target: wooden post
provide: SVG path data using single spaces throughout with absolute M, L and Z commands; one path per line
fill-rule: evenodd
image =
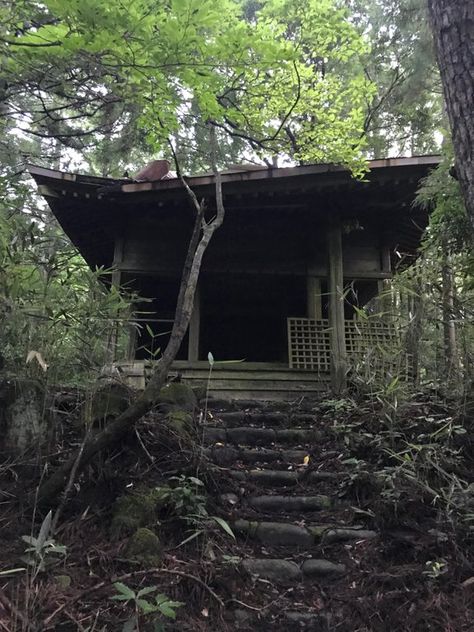
M 199 360 L 199 349 L 200 327 L 200 297 L 199 286 L 197 286 L 195 294 L 193 310 L 189 325 L 188 334 L 188 362 L 195 362 Z
M 321 289 L 321 282 L 319 278 L 309 275 L 307 277 L 307 316 L 309 319 L 320 320 L 322 319 L 322 312 Z
M 332 386 L 335 393 L 340 393 L 346 388 L 346 380 L 347 364 L 345 335 L 344 306 L 343 263 L 341 223 L 338 217 L 330 222 L 327 231 L 328 269 L 329 315 L 331 357 L 331 374 Z

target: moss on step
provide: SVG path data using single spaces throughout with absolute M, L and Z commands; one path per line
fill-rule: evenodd
M 129 541 L 125 552 L 127 557 L 140 563 L 147 566 L 156 566 L 160 564 L 162 560 L 162 546 L 159 538 L 154 532 L 147 528 L 141 527 L 131 537 Z
M 140 487 L 134 491 L 118 498 L 114 505 L 111 526 L 111 536 L 118 537 L 132 533 L 141 527 L 149 527 L 156 524 L 158 511 L 164 506 L 162 488 L 156 488 Z
M 178 408 L 189 412 L 193 412 L 197 405 L 197 398 L 192 388 L 185 384 L 176 382 L 172 382 L 161 389 L 158 401 L 169 410 Z

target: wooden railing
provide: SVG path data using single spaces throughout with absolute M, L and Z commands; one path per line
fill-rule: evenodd
M 345 320 L 345 337 L 347 357 L 349 368 L 360 368 L 364 365 L 375 371 L 383 371 L 394 370 L 402 364 L 404 374 L 408 371 L 406 355 L 401 353 L 401 341 L 396 329 L 393 324 L 380 318 Z M 328 373 L 331 368 L 330 331 L 328 319 L 317 320 L 305 318 L 287 318 L 289 363 L 290 368 L 311 370 L 320 373 Z

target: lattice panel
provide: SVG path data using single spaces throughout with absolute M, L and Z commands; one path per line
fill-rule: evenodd
M 367 369 L 373 369 L 377 371 L 385 371 L 396 368 L 400 363 L 405 364 L 407 358 L 402 358 L 396 352 L 400 347 L 396 330 L 390 323 L 377 319 L 371 319 L 366 321 L 360 320 L 345 321 L 346 348 L 349 364 L 354 367 L 363 363 L 368 363 Z M 330 371 L 331 363 L 329 324 L 327 319 L 317 320 L 302 318 L 288 318 L 288 327 L 289 361 L 290 368 L 306 369 L 323 373 Z
M 397 339 L 396 332 L 393 326 L 389 323 L 378 320 L 354 320 L 345 322 L 346 348 L 348 356 L 361 355 L 366 355 L 368 350 L 383 349 L 391 343 L 395 343 Z
M 325 373 L 330 372 L 330 344 L 328 324 L 328 320 L 316 320 L 304 318 L 288 318 L 288 327 L 289 362 L 290 368 L 305 369 Z
M 400 340 L 396 330 L 392 324 L 377 318 L 371 318 L 367 320 L 354 320 L 345 322 L 346 347 L 349 364 L 359 372 L 366 373 L 367 378 L 374 373 L 381 375 L 391 371 L 401 375 L 408 373 L 408 357 L 401 350 Z

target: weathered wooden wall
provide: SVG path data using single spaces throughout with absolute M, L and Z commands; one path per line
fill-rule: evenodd
M 203 271 L 214 273 L 292 275 L 327 277 L 326 223 L 323 218 L 311 217 L 308 212 L 261 212 L 229 209 L 224 225 L 216 235 L 203 260 Z M 124 270 L 172 276 L 179 275 L 184 259 L 191 228 L 191 217 L 183 209 L 173 208 L 168 211 L 161 209 L 157 213 L 137 222 L 130 219 L 123 227 L 121 233 L 124 239 L 123 256 L 119 267 Z M 357 229 L 343 235 L 344 278 L 382 278 L 389 274 L 389 255 L 377 228 L 368 226 L 363 229 Z

